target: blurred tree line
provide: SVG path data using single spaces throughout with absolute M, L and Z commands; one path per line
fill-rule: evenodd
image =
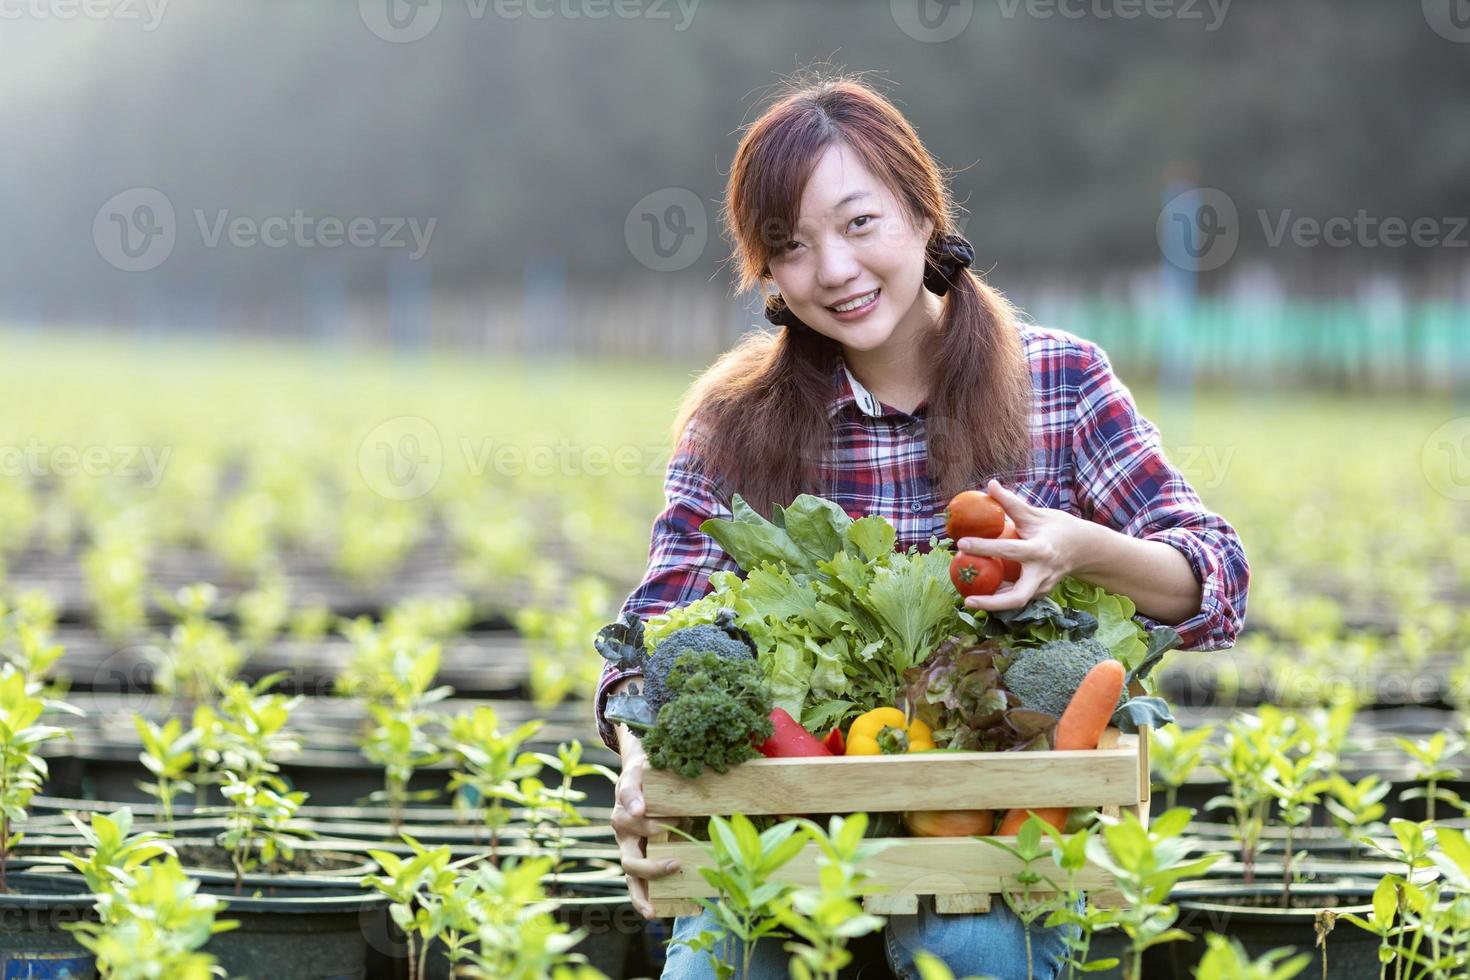
M 221 0 L 168 7 L 154 30 L 123 22 L 21 18 L 0 34 L 0 211 L 7 223 L 0 286 L 7 301 L 205 290 L 229 298 L 299 288 L 303 278 L 323 276 L 347 290 L 380 288 L 405 250 L 206 247 L 197 223 L 226 216 L 411 217 L 436 220 L 425 258 L 434 286 L 523 281 L 529 258 L 552 256 L 579 285 L 653 276 L 624 244 L 624 223 L 636 202 L 658 188 L 688 188 L 705 203 L 709 244 L 683 275 L 727 289 L 727 249 L 714 222 L 737 135 L 782 75 L 819 60 L 866 72 L 897 101 L 953 177 L 980 267 L 1002 278 L 1086 277 L 1159 262 L 1154 226 L 1168 169 L 1187 163 L 1203 185 L 1225 189 L 1242 211 L 1240 254 L 1306 273 L 1322 263 L 1360 262 L 1403 272 L 1463 259 L 1453 248 L 1269 249 L 1255 212 L 1445 218 L 1470 212 L 1470 48 L 1432 30 L 1418 4 L 1362 0 L 1235 0 L 1211 30 L 1211 7 L 1177 0 L 1173 16 L 1124 19 L 1104 0 L 1074 0 L 1066 17 L 1052 3 L 977 0 L 969 26 L 945 43 L 919 42 L 899 28 L 889 0 L 629 2 L 644 16 L 591 18 L 594 0 L 547 0 L 548 17 L 498 14 L 521 7 L 445 0 L 437 27 L 414 43 L 389 43 L 368 30 L 358 1 Z M 177 212 L 177 242 L 166 262 L 146 273 L 122 272 L 101 259 L 91 231 L 99 206 L 134 186 L 163 191 Z

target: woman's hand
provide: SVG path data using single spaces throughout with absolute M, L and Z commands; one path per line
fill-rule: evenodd
M 647 879 L 664 877 L 678 870 L 679 865 L 676 860 L 660 863 L 648 860 L 645 855 L 647 837 L 661 832 L 663 828 L 644 815 L 643 776 L 647 766 L 647 760 L 640 740 L 623 726 L 619 726 L 620 738 L 621 771 L 616 785 L 614 806 L 611 819 L 625 873 L 631 902 L 640 915 L 649 920 L 656 918 L 648 893 Z
M 1020 540 L 965 537 L 955 543 L 958 552 L 1014 560 L 1021 564 L 1021 574 L 1016 581 L 1005 584 L 992 595 L 967 597 L 966 608 L 988 611 L 1019 609 L 1036 596 L 1047 594 L 1077 567 L 1079 559 L 1085 552 L 1092 524 L 1062 510 L 1035 507 L 993 479 L 985 489 L 987 494 L 999 502 L 1015 526 Z

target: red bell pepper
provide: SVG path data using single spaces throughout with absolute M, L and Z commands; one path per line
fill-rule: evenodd
M 835 726 L 828 735 L 823 738 L 822 743 L 832 755 L 840 756 L 845 754 L 845 739 L 841 729 Z
M 773 735 L 758 746 L 758 750 L 766 757 L 783 758 L 829 756 L 833 754 L 826 745 L 808 732 L 783 709 L 778 707 L 772 711 L 770 718 L 774 727 Z

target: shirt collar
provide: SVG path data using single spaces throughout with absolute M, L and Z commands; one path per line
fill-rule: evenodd
M 885 414 L 884 408 L 877 398 L 853 375 L 843 359 L 839 355 L 833 377 L 834 394 L 829 403 L 829 417 L 837 415 L 848 404 L 856 405 L 863 413 L 871 417 L 879 417 Z M 915 411 L 916 415 L 927 406 L 927 399 Z

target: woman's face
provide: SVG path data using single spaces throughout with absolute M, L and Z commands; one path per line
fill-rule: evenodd
M 769 262 L 771 277 L 790 308 L 811 328 L 853 350 L 876 350 L 908 331 L 923 311 L 915 306 L 921 297 L 926 247 L 934 225 L 928 218 L 915 228 L 897 199 L 845 144 L 837 143 L 825 149 L 802 194 L 797 227 L 785 241 L 775 238 L 776 253 Z M 858 296 L 859 309 L 844 314 L 833 307 L 849 305 Z

